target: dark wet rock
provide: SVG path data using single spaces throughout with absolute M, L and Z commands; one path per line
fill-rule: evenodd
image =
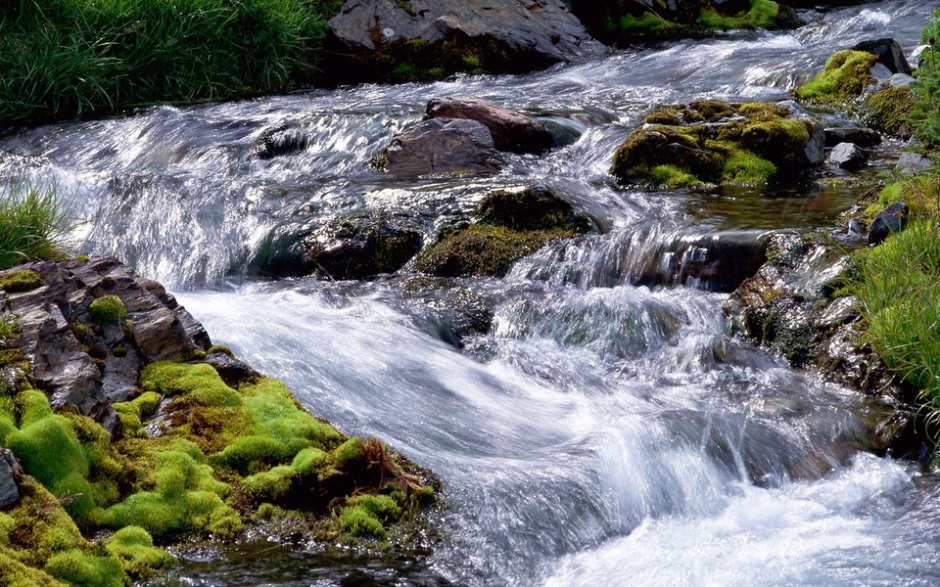
M 206 355 L 201 361 L 213 367 L 225 383 L 232 387 L 236 387 L 240 384 L 257 380 L 261 375 L 248 364 L 225 352 L 214 352 Z
M 913 73 L 913 69 L 907 61 L 902 48 L 898 42 L 891 38 L 882 38 L 880 39 L 862 41 L 851 48 L 852 50 L 870 53 L 877 56 L 879 64 L 884 66 L 893 74 L 901 73 L 909 75 Z
M 887 394 L 900 393 L 883 363 L 861 335 L 863 328 L 857 301 L 850 297 L 835 297 L 852 266 L 851 259 L 837 247 L 821 244 L 814 235 L 778 232 L 768 236 L 768 262 L 751 278 L 746 280 L 732 293 L 724 307 L 732 322 L 733 330 L 761 344 L 776 350 L 795 367 L 816 367 L 827 380 L 852 387 L 870 394 Z
M 109 403 L 126 399 L 135 387 L 144 361 L 171 358 L 207 347 L 208 337 L 203 328 L 160 287 L 153 282 L 138 278 L 131 269 L 112 258 L 93 258 L 87 262 L 75 261 L 49 261 L 26 264 L 0 273 L 0 278 L 18 271 L 31 270 L 42 276 L 43 286 L 29 291 L 7 294 L 0 311 L 19 315 L 19 333 L 12 343 L 28 360 L 31 378 L 36 386 L 48 395 L 53 406 L 74 406 L 83 414 L 92 416 L 114 435 L 120 425 Z M 95 323 L 90 309 L 95 301 L 110 296 L 117 297 L 127 316 L 123 321 Z
M 300 130 L 285 123 L 262 131 L 255 143 L 254 149 L 257 156 L 264 160 L 279 156 L 303 151 L 309 145 L 309 137 Z
M 572 237 L 591 230 L 593 225 L 588 218 L 574 213 L 569 203 L 544 188 L 530 188 L 520 191 L 499 191 L 489 194 L 481 203 L 477 211 L 477 223 L 465 225 L 441 235 L 436 242 L 422 250 L 416 260 L 416 267 L 421 272 L 440 277 L 486 276 L 504 276 L 515 261 L 534 252 L 552 240 Z
M 466 339 L 475 335 L 487 334 L 493 322 L 495 301 L 482 293 L 459 285 L 454 280 L 425 277 L 418 277 L 408 280 L 404 285 L 404 290 L 409 301 L 409 309 L 418 327 L 446 343 L 458 348 L 463 348 Z
M 463 119 L 431 119 L 417 123 L 393 137 L 389 145 L 372 161 L 377 168 L 398 176 L 416 176 L 430 174 L 445 174 L 474 172 L 491 173 L 498 171 L 504 164 L 504 158 L 495 147 L 489 130 L 480 122 Z
M 853 143 L 861 147 L 866 148 L 876 146 L 882 142 L 881 134 L 876 131 L 869 128 L 861 127 L 837 127 L 824 129 L 825 135 L 825 147 L 833 147 L 840 143 Z
M 714 100 L 700 100 L 684 106 L 671 106 L 658 109 L 647 117 L 648 125 L 636 130 L 623 142 L 614 155 L 611 172 L 620 183 L 638 182 L 671 188 L 727 183 L 755 183 L 775 179 L 792 178 L 801 172 L 823 163 L 825 134 L 820 122 L 801 116 L 791 116 L 788 105 L 768 103 L 735 104 Z
M 282 252 L 275 253 L 267 262 L 264 272 L 278 277 L 299 276 L 316 274 L 333 279 L 362 279 L 397 271 L 419 252 L 423 235 L 411 224 L 410 219 L 387 215 L 366 215 L 332 220 L 308 232 L 297 239 Z
M 732 292 L 745 280 L 754 275 L 766 260 L 766 242 L 761 231 L 730 231 L 705 235 L 698 235 L 679 237 L 649 251 L 630 278 L 631 283 L 648 286 L 677 285 L 718 292 Z
M 868 157 L 864 150 L 852 143 L 844 142 L 835 146 L 830 153 L 827 160 L 829 164 L 847 170 L 856 170 L 865 166 L 868 161 Z
M 909 208 L 902 202 L 894 202 L 876 215 L 870 226 L 868 240 L 870 244 L 879 244 L 885 240 L 891 233 L 900 232 L 906 226 L 909 214 Z
M 19 480 L 23 473 L 22 469 L 12 452 L 4 448 L 0 448 L 0 510 L 18 501 L 20 496 L 19 485 Z
M 537 0 L 530 2 L 498 1 L 481 3 L 458 0 L 348 0 L 329 22 L 330 30 L 323 66 L 326 79 L 345 81 L 436 78 L 458 71 L 504 73 L 519 73 L 541 69 L 558 62 L 568 62 L 603 53 L 606 49 L 586 31 L 580 21 L 571 14 L 562 0 Z
M 426 115 L 428 119 L 441 118 L 464 119 L 474 120 L 486 126 L 493 138 L 494 147 L 498 150 L 520 153 L 540 153 L 552 148 L 554 141 L 552 134 L 535 118 L 501 108 L 485 100 L 470 98 L 448 98 L 431 99 L 426 108 Z
M 503 226 L 515 230 L 533 230 L 550 229 L 562 226 L 590 222 L 585 218 L 576 216 L 570 203 L 542 185 L 521 190 L 498 190 L 487 195 L 477 207 L 481 222 L 497 226 Z

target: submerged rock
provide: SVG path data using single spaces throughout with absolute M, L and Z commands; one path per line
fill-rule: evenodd
M 432 99 L 427 105 L 426 114 L 428 119 L 441 118 L 464 119 L 474 120 L 486 126 L 493 138 L 494 147 L 498 150 L 519 153 L 540 153 L 551 148 L 554 142 L 552 134 L 538 121 L 532 117 L 524 115 L 501 108 L 485 100 L 470 98 L 461 99 L 451 98 Z
M 357 82 L 366 81 L 436 78 L 458 71 L 504 73 L 522 73 L 544 68 L 555 63 L 572 61 L 603 53 L 606 49 L 588 33 L 562 0 L 542 0 L 526 3 L 504 0 L 483 3 L 460 0 L 348 0 L 331 20 L 325 61 L 321 63 L 326 79 Z
M 278 277 L 301 276 L 315 274 L 332 279 L 362 279 L 397 271 L 419 252 L 423 236 L 407 219 L 389 215 L 363 215 L 332 220 L 302 235 L 284 250 L 274 253 L 267 261 L 263 270 L 267 274 Z
M 494 173 L 504 165 L 503 156 L 495 147 L 492 135 L 485 125 L 474 120 L 458 119 L 429 119 L 418 123 L 406 129 L 394 137 L 386 148 L 374 158 L 373 163 L 378 169 L 398 176 L 415 176 L 433 174 L 473 173 Z
M 735 104 L 714 100 L 700 100 L 685 106 L 664 107 L 647 116 L 647 125 L 631 133 L 614 155 L 611 172 L 620 183 L 640 182 L 671 188 L 727 183 L 755 183 L 792 175 L 822 163 L 825 135 L 822 125 L 806 116 L 791 116 L 790 109 L 784 104 L 760 103 Z

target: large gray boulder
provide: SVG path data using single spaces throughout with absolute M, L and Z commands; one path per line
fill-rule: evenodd
M 354 81 L 408 77 L 435 77 L 456 71 L 521 72 L 540 69 L 555 63 L 573 61 L 604 52 L 605 48 L 588 34 L 579 20 L 571 14 L 562 0 L 487 0 L 476 2 L 461 0 L 348 0 L 331 20 L 326 61 L 321 64 L 330 79 Z

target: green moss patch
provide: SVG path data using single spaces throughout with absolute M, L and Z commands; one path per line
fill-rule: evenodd
M 720 13 L 714 8 L 704 8 L 699 15 L 699 22 L 707 28 L 723 30 L 732 29 L 774 28 L 780 25 L 780 6 L 772 0 L 753 0 L 749 10 L 732 15 L 725 15 Z
M 89 318 L 93 323 L 101 325 L 112 324 L 123 320 L 127 317 L 127 312 L 124 304 L 120 297 L 113 295 L 108 295 L 95 299 L 89 306 Z
M 668 188 L 701 187 L 725 183 L 754 184 L 777 179 L 781 171 L 799 171 L 809 166 L 805 150 L 815 131 L 815 123 L 805 118 L 787 118 L 788 110 L 781 105 L 765 103 L 734 104 L 716 100 L 699 100 L 688 105 L 662 108 L 650 116 L 654 120 L 681 120 L 687 124 L 658 124 L 637 129 L 627 138 L 614 155 L 611 172 L 621 183 L 639 183 Z
M 871 53 L 849 50 L 841 50 L 832 55 L 827 61 L 823 71 L 818 74 L 814 80 L 795 90 L 796 96 L 803 100 L 835 104 L 839 105 L 859 97 L 874 80 L 869 73 L 871 68 L 877 61 L 877 57 Z
M 505 274 L 513 262 L 540 248 L 553 239 L 562 238 L 569 238 L 577 234 L 571 230 L 532 231 L 528 232 L 515 231 L 504 227 L 477 224 L 448 236 L 422 251 L 416 259 L 416 266 L 422 272 L 443 277 L 474 276 L 501 276 Z
M 13 293 L 29 291 L 35 289 L 44 285 L 44 281 L 41 275 L 37 272 L 31 269 L 27 269 L 7 274 L 0 276 L 0 289 L 9 293 Z
M 914 92 L 908 87 L 888 87 L 877 92 L 866 98 L 862 106 L 864 122 L 873 129 L 905 140 L 910 138 L 913 133 L 913 124 L 909 121 L 916 106 L 916 98 Z

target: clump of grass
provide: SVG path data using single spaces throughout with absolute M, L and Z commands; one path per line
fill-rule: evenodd
M 64 252 L 57 240 L 70 229 L 71 221 L 55 191 L 51 189 L 43 190 L 28 186 L 8 189 L 4 192 L 0 191 L 0 270 L 30 261 L 63 258 Z
M 44 2 L 22 0 L 0 11 L 0 114 L 0 119 L 33 119 L 115 109 L 143 103 L 211 100 L 284 89 L 299 79 L 311 78 L 328 20 L 339 6 L 338 0 L 242 0 L 235 2 L 216 0 L 56 0 Z

